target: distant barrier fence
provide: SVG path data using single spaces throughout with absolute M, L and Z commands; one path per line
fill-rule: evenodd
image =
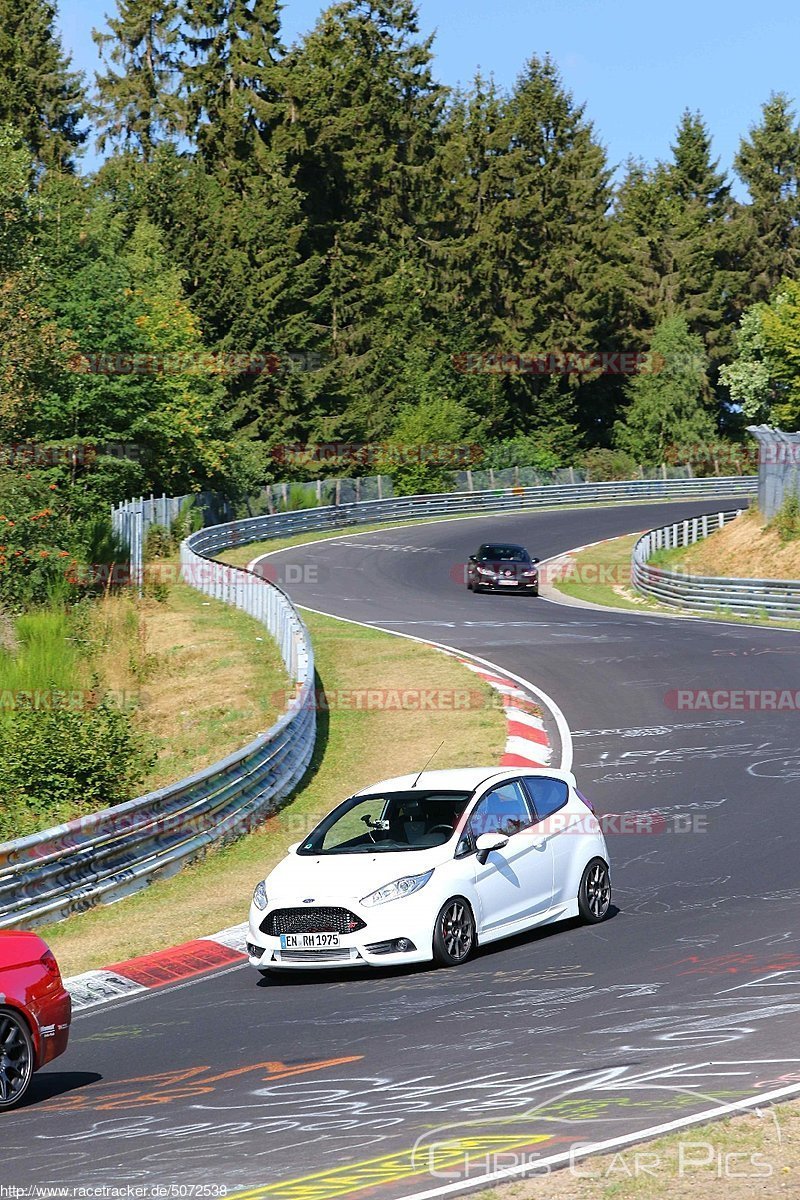
M 366 524 L 463 515 L 485 512 L 521 512 L 531 509 L 595 503 L 720 497 L 725 496 L 746 498 L 755 494 L 758 479 L 752 476 L 722 478 L 631 481 L 588 484 L 525 487 L 470 493 L 453 493 L 404 497 L 298 510 L 249 518 L 204 530 L 192 536 L 191 544 L 199 554 L 213 554 L 219 536 L 224 535 L 231 546 L 308 532 L 342 529 Z
M 721 512 L 678 522 L 649 531 L 636 542 L 632 554 L 632 582 L 636 589 L 666 605 L 692 611 L 728 611 L 736 614 L 753 616 L 763 613 L 775 619 L 800 619 L 800 581 L 768 580 L 704 576 L 653 565 L 650 560 L 658 551 L 688 546 L 694 544 L 739 516 L 742 510 Z
M 748 431 L 758 442 L 759 481 L 758 500 L 759 509 L 763 517 L 768 520 L 776 514 L 790 493 L 800 494 L 800 433 L 790 433 L 765 425 L 748 427 Z
M 717 484 L 723 487 L 719 495 L 756 493 L 756 476 L 693 478 L 690 466 L 665 465 L 658 468 L 642 468 L 636 479 L 619 483 L 586 482 L 586 472 L 578 468 L 559 468 L 548 472 L 529 467 L 453 471 L 453 497 L 462 493 L 480 497 L 545 491 L 557 503 L 555 488 L 578 488 L 576 493 L 590 499 L 589 487 L 625 488 L 631 483 L 638 488 L 648 484 L 678 483 L 679 491 L 664 493 L 669 496 L 682 494 L 681 485 L 701 485 L 700 491 L 686 494 L 712 495 Z M 287 513 L 349 507 L 375 501 L 407 502 L 425 497 L 395 497 L 391 476 L 379 475 L 347 478 L 327 478 L 309 482 L 297 481 L 268 484 L 247 500 L 250 518 L 278 516 Z M 169 529 L 188 503 L 199 513 L 204 527 L 233 520 L 235 515 L 231 504 L 219 494 L 202 492 L 175 497 L 161 496 L 142 497 L 125 502 L 112 511 L 112 524 L 124 543 L 130 547 L 132 578 L 139 578 L 149 529 L 156 525 Z M 731 479 L 746 481 L 743 492 L 725 490 Z
M 302 777 L 312 757 L 316 729 L 313 648 L 302 620 L 282 590 L 244 570 L 212 559 L 221 550 L 281 536 L 387 522 L 485 512 L 512 512 L 574 504 L 751 495 L 757 486 L 754 476 L 699 479 L 671 479 L 512 488 L 496 491 L 416 496 L 295 510 L 215 524 L 191 535 L 180 545 L 183 578 L 205 594 L 240 608 L 262 622 L 280 646 L 282 658 L 298 694 L 280 720 L 246 747 L 187 779 L 124 804 L 0 845 L 0 928 L 56 920 L 133 892 L 202 855 L 206 848 L 247 832 L 283 803 Z M 129 519 L 139 528 L 136 549 L 141 555 L 143 502 L 134 500 L 114 510 L 115 525 L 122 533 Z M 183 497 L 165 504 L 155 500 L 148 515 L 167 525 L 170 511 L 179 512 Z

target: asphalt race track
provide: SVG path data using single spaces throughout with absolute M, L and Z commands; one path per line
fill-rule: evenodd
M 712 501 L 488 517 L 353 535 L 272 555 L 269 567 L 306 581 L 287 588 L 301 605 L 465 649 L 529 680 L 554 697 L 571 727 L 577 780 L 604 814 L 654 813 L 653 832 L 610 835 L 616 912 L 600 927 L 561 926 L 490 947 L 460 970 L 294 976 L 264 985 L 248 967 L 238 967 L 78 1015 L 68 1054 L 40 1076 L 27 1106 L 0 1119 L 4 1183 L 51 1185 L 201 1185 L 195 1197 L 252 1188 L 253 1195 L 320 1200 L 343 1195 L 410 1196 L 477 1179 L 489 1169 L 558 1156 L 583 1143 L 615 1138 L 800 1081 L 800 879 L 798 875 L 800 714 L 792 711 L 690 712 L 669 706 L 674 689 L 795 689 L 800 687 L 800 634 L 701 621 L 584 610 L 522 596 L 471 595 L 460 580 L 459 567 L 482 540 L 519 540 L 542 559 L 583 543 L 721 507 Z

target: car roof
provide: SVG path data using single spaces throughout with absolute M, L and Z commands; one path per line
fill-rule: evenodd
M 512 768 L 493 766 L 424 771 L 418 776 L 413 773 L 388 779 L 362 789 L 356 795 L 380 794 L 384 792 L 409 790 L 417 779 L 415 790 L 474 791 L 489 781 L 497 782 L 522 776 L 541 776 L 561 779 L 574 788 L 577 784 L 572 773 L 555 768 Z
M 503 541 L 493 541 L 486 543 L 482 543 L 479 548 L 482 549 L 489 546 L 497 548 L 497 547 L 505 549 L 518 550 L 523 550 L 527 549 L 523 545 L 515 543 L 511 543 Z

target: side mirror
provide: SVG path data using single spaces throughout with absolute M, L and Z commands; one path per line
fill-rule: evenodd
M 532 563 L 535 564 L 539 563 L 540 561 L 539 557 L 532 557 L 531 560 Z
M 469 555 L 469 561 L 475 563 L 473 562 L 477 562 L 477 556 L 473 555 Z
M 499 833 L 483 833 L 476 840 L 477 858 L 481 865 L 485 864 L 491 852 L 504 848 L 508 843 L 509 838 Z

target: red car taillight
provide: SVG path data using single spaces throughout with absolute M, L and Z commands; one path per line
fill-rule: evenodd
M 55 957 L 51 951 L 47 950 L 42 956 L 40 960 L 42 964 L 53 981 L 59 984 L 61 983 L 61 974 Z

